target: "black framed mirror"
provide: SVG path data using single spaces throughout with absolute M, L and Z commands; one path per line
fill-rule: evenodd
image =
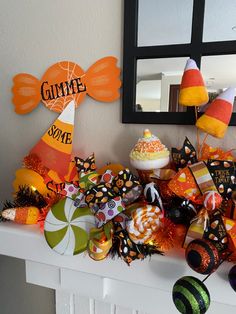
M 124 5 L 124 44 L 122 123 L 161 124 L 195 124 L 194 109 L 190 107 L 186 109 L 178 105 L 178 93 L 182 74 L 187 59 L 191 58 L 195 60 L 203 75 L 211 100 L 226 88 L 230 86 L 236 86 L 236 0 L 147 0 L 125 0 Z M 236 125 L 236 104 L 234 104 L 233 112 L 230 125 Z

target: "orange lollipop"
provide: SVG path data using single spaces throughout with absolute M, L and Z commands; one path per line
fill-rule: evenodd
M 13 78 L 14 85 L 12 89 L 13 95 L 13 103 L 15 106 L 15 111 L 19 114 L 25 114 L 30 112 L 37 107 L 40 101 L 49 109 L 56 112 L 62 112 L 73 99 L 77 107 L 81 103 L 87 94 L 98 101 L 107 102 L 111 102 L 119 98 L 119 89 L 121 85 L 121 82 L 119 78 L 120 70 L 116 65 L 117 59 L 113 57 L 106 57 L 99 60 L 89 68 L 86 74 L 80 66 L 75 63 L 68 61 L 59 62 L 51 66 L 44 74 L 41 80 L 39 80 L 30 74 L 20 73 Z

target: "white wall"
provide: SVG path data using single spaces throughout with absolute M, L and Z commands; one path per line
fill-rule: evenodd
M 12 77 L 16 74 L 22 72 L 30 73 L 40 78 L 46 69 L 55 62 L 62 60 L 70 60 L 78 63 L 82 68 L 86 69 L 94 62 L 100 58 L 109 55 L 116 56 L 119 60 L 119 64 L 122 65 L 123 19 L 123 0 L 117 0 L 18 0 L 0 0 L 0 54 L 1 58 L 0 79 L 0 104 L 1 108 L 0 119 L 1 130 L 0 135 L 1 150 L 0 157 L 0 200 L 3 201 L 11 196 L 12 189 L 11 184 L 14 178 L 14 171 L 20 167 L 21 161 L 57 116 L 57 114 L 49 111 L 41 104 L 31 113 L 25 116 L 17 115 L 14 110 L 11 100 Z M 194 143 L 196 138 L 194 126 L 147 125 L 121 124 L 121 102 L 117 101 L 111 104 L 99 103 L 87 97 L 76 112 L 76 119 L 74 145 L 74 150 L 84 157 L 95 151 L 98 167 L 109 161 L 122 163 L 129 167 L 128 153 L 142 132 L 142 129 L 148 127 L 169 147 L 173 145 L 181 145 L 186 134 Z M 235 128 L 231 127 L 224 141 L 216 142 L 224 147 L 231 148 L 236 146 Z M 1 302 L 1 314 L 14 314 L 7 311 L 6 303 L 11 302 L 10 296 Z M 7 269 L 8 265 L 7 260 L 2 258 L 0 264 Z M 0 290 L 5 288 L 0 285 Z M 39 313 L 35 309 L 34 314 Z

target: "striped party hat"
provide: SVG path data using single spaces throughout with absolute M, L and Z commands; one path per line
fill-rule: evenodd
M 185 106 L 201 106 L 207 103 L 208 103 L 209 99 L 208 93 L 205 86 L 201 73 L 197 66 L 195 61 L 191 59 L 188 59 L 188 60 L 185 67 L 180 87 L 179 100 L 179 104 Z
M 75 105 L 74 101 L 71 101 L 61 114 L 55 121 L 30 152 L 30 154 L 36 154 L 40 159 L 43 165 L 49 169 L 54 171 L 63 176 L 68 173 L 69 165 L 71 160 L 72 144 L 74 125 L 74 121 Z
M 215 137 L 219 138 L 223 138 L 227 129 L 232 113 L 233 109 L 233 105 L 235 94 L 235 88 L 228 88 L 222 93 L 214 100 L 212 102 L 209 106 L 206 111 L 196 122 L 196 126 L 203 131 Z

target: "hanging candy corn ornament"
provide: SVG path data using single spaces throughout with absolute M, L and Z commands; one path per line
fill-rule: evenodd
M 76 108 L 81 103 L 87 94 L 91 97 L 98 101 L 107 102 L 112 102 L 119 98 L 119 89 L 121 85 L 120 77 L 120 69 L 116 66 L 117 60 L 115 57 L 110 56 L 101 59 L 96 62 L 85 72 L 78 64 L 68 61 L 59 62 L 49 67 L 40 80 L 29 74 L 23 73 L 17 74 L 13 79 L 14 84 L 12 89 L 13 95 L 13 103 L 15 107 L 15 112 L 19 114 L 25 114 L 30 112 L 37 107 L 40 101 L 49 109 L 56 112 L 62 112 L 71 101 L 74 100 Z
M 208 92 L 207 91 L 200 71 L 197 66 L 195 61 L 191 59 L 188 59 L 184 70 L 180 87 L 179 100 L 179 104 L 183 106 L 201 106 L 207 104 L 209 100 Z
M 75 104 L 72 100 L 66 108 L 56 120 L 30 152 L 30 154 L 36 154 L 40 159 L 43 165 L 50 170 L 54 170 L 60 175 L 67 175 L 71 159 L 72 145 L 73 134 L 74 126 L 74 120 Z
M 232 113 L 233 109 L 233 105 L 235 94 L 235 88 L 228 88 L 222 93 L 214 100 L 212 102 L 209 106 L 204 114 L 197 120 L 196 125 L 199 129 L 215 137 L 219 138 L 223 138 L 227 129 Z

